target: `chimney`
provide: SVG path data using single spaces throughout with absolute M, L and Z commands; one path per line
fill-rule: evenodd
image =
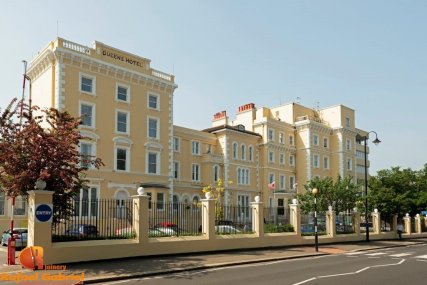
M 214 114 L 212 121 L 212 127 L 214 127 L 222 125 L 227 125 L 228 123 L 228 119 L 226 111 L 222 111 Z
M 255 109 L 255 104 L 253 103 L 249 103 L 241 106 L 239 106 L 238 111 L 240 114 L 240 112 L 244 112 L 246 111 Z
M 218 120 L 226 117 L 226 111 L 220 111 L 222 112 L 218 112 L 214 114 L 213 121 L 216 120 Z

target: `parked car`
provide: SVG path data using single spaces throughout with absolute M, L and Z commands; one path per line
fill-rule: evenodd
M 186 234 L 186 231 L 178 227 L 178 225 L 174 223 L 170 222 L 160 222 L 153 228 L 163 233 L 163 235 L 171 236 L 184 235 Z
M 116 235 L 119 236 L 125 236 L 136 235 L 136 234 L 135 230 L 131 227 L 125 227 L 127 228 L 122 228 L 116 229 Z M 168 235 L 158 229 L 154 228 L 149 228 L 148 232 L 148 236 L 150 237 L 163 236 Z
M 13 233 L 13 235 L 16 241 L 16 247 L 22 248 L 27 246 L 27 239 L 28 229 L 26 228 L 14 228 Z M 11 232 L 10 229 L 8 230 L 3 232 L 1 243 L 4 247 L 5 246 L 8 244 L 8 240 L 11 236 Z
M 235 227 L 230 225 L 217 225 L 219 226 L 215 226 L 215 232 L 218 234 L 232 234 L 241 233 L 241 231 Z
M 127 228 L 122 228 L 116 229 L 116 235 L 121 236 L 126 236 L 135 234 L 135 229 L 134 231 L 133 227 L 125 227 Z
M 87 224 L 75 224 L 77 225 L 73 225 L 68 229 L 66 230 L 65 234 L 71 236 L 90 237 L 95 237 L 98 235 L 98 231 L 96 226 Z
M 176 236 L 180 234 L 173 228 L 169 227 L 157 227 L 154 229 L 158 231 L 163 234 L 160 235 L 172 236 Z
M 155 228 L 149 228 L 149 229 L 148 233 L 149 237 L 159 237 L 166 236 L 164 235 L 166 234 L 161 231 Z

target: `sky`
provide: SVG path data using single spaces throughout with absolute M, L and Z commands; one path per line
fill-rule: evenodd
M 404 168 L 421 169 L 427 161 L 427 131 L 426 122 L 427 92 L 427 1 L 421 0 L 312 1 L 298 0 L 267 1 L 237 0 L 122 1 L 7 0 L 2 2 L 0 13 L 0 108 L 4 109 L 13 97 L 21 97 L 22 87 L 23 60 L 30 62 L 41 49 L 58 36 L 90 47 L 95 40 L 117 48 L 151 59 L 151 67 L 174 75 L 178 87 L 174 94 L 174 124 L 195 129 L 209 128 L 214 113 L 225 110 L 232 120 L 239 106 L 253 102 L 258 107 L 273 107 L 286 103 L 299 101 L 303 106 L 321 108 L 341 104 L 356 110 L 356 126 L 367 131 L 376 131 L 381 142 L 377 147 L 370 143 L 371 173 L 396 166 Z

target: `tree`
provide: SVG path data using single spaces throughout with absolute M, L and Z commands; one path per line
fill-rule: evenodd
M 389 215 L 396 214 L 403 216 L 407 213 L 414 215 L 425 209 L 426 211 L 427 203 L 427 163 L 421 171 L 415 171 L 410 168 L 402 169 L 399 167 L 393 167 L 390 169 L 378 171 L 376 176 L 371 177 L 369 183 L 371 203 L 382 213 Z
M 53 223 L 57 222 L 59 213 L 64 217 L 71 215 L 71 199 L 82 189 L 87 187 L 84 172 L 91 166 L 98 168 L 104 163 L 98 158 L 89 156 L 81 157 L 78 150 L 79 141 L 86 138 L 81 135 L 78 129 L 80 119 L 74 118 L 66 112 L 60 112 L 53 108 L 46 110 L 41 110 L 37 107 L 30 107 L 14 99 L 1 114 L 0 121 L 0 184 L 7 197 L 27 196 L 27 191 L 34 189 L 35 182 L 39 179 L 46 181 L 46 189 L 54 191 L 54 205 L 59 205 L 53 216 Z M 33 117 L 34 112 L 40 114 Z M 18 112 L 19 107 L 22 111 Z
M 336 213 L 337 213 L 352 209 L 356 206 L 359 198 L 358 193 L 358 186 L 352 182 L 352 178 L 348 176 L 349 177 L 342 178 L 338 176 L 335 182 L 331 177 L 326 177 L 322 179 L 315 177 L 305 185 L 306 192 L 302 194 L 297 194 L 297 198 L 300 202 L 302 212 L 307 213 L 314 210 L 314 197 L 312 193 L 312 189 L 316 188 L 320 191 L 317 195 L 317 207 L 319 211 L 326 211 L 331 205 Z
M 215 214 L 216 220 L 223 220 L 224 218 L 224 190 L 225 192 L 224 184 L 223 180 L 221 178 L 216 182 L 216 186 L 211 184 L 207 186 L 203 187 L 202 192 L 205 194 L 209 193 L 210 197 L 215 200 Z M 233 181 L 229 181 L 230 185 Z

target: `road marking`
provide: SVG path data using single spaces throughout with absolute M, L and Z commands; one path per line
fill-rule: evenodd
M 405 260 L 406 259 L 401 259 L 398 263 L 388 264 L 371 266 L 365 267 L 359 270 L 352 272 L 336 274 L 328 275 L 313 277 L 309 279 L 304 280 L 298 283 L 294 283 L 293 285 L 298 285 L 302 284 L 318 279 L 323 278 L 327 278 L 341 276 L 350 275 L 354 275 L 362 272 L 369 269 L 378 267 L 382 267 L 393 266 L 402 264 Z
M 365 254 L 368 256 L 372 256 L 385 255 L 389 253 L 386 253 L 382 252 L 379 252 L 375 253 Z
M 363 252 L 348 252 L 350 253 L 345 253 L 345 255 L 359 255 L 365 253 Z
M 294 285 L 298 285 L 306 283 L 316 279 L 316 277 L 312 278 L 302 281 L 298 283 L 292 284 Z
M 415 258 L 418 258 L 427 259 L 427 255 L 423 255 L 419 256 L 415 256 Z
M 407 253 L 403 253 L 390 255 L 390 257 L 402 257 L 414 254 L 414 252 L 409 252 Z

